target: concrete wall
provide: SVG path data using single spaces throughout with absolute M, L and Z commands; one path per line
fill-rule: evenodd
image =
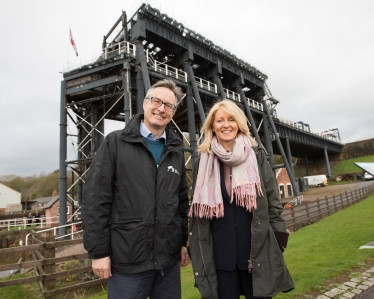
M 9 205 L 15 205 L 17 204 L 20 205 L 21 203 L 21 193 L 14 190 L 0 183 L 0 209 L 5 209 L 6 212 Z

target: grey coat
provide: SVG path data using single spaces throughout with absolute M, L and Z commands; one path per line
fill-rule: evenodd
M 295 286 L 284 261 L 282 250 L 287 246 L 288 234 L 285 221 L 281 216 L 283 209 L 279 198 L 277 186 L 271 167 L 267 161 L 263 150 L 254 147 L 258 162 L 263 196 L 257 196 L 257 209 L 253 212 L 252 229 L 252 245 L 250 262 L 252 266 L 253 295 L 260 297 L 274 297 L 277 293 L 291 291 Z M 213 242 L 210 227 L 210 219 L 193 217 L 189 221 L 189 248 L 196 285 L 200 292 L 203 299 L 212 298 L 218 298 L 217 280 L 213 250 Z M 194 184 L 196 181 L 198 166 L 198 160 L 193 170 Z

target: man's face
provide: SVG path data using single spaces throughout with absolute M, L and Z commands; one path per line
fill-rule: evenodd
M 148 129 L 152 131 L 152 129 L 159 131 L 163 131 L 167 125 L 171 120 L 175 113 L 176 112 L 165 110 L 164 103 L 159 107 L 155 106 L 152 102 L 150 98 L 144 100 L 143 104 L 144 114 L 144 123 L 148 128 Z M 157 87 L 151 93 L 150 97 L 155 97 L 159 99 L 165 103 L 169 103 L 176 106 L 176 101 L 174 93 L 170 89 L 163 87 Z

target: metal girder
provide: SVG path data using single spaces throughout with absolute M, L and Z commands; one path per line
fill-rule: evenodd
M 282 140 L 288 137 L 290 142 L 290 146 L 294 157 L 304 158 L 305 153 L 308 153 L 308 157 L 323 156 L 323 149 L 326 147 L 330 153 L 341 153 L 343 145 L 334 141 L 324 138 L 315 134 L 300 130 L 293 127 L 288 127 L 287 125 L 279 123 L 275 124 L 277 132 Z M 316 149 L 320 149 L 322 151 L 317 154 Z
M 66 95 L 69 95 L 88 90 L 103 86 L 104 85 L 105 85 L 116 82 L 120 82 L 122 81 L 122 77 L 117 75 L 113 75 L 115 76 L 112 76 L 100 79 L 87 83 L 77 86 L 66 89 Z
M 133 30 L 132 34 L 137 38 L 146 36 L 148 31 L 153 33 L 159 36 L 166 41 L 178 46 L 183 49 L 192 49 L 195 54 L 214 64 L 219 60 L 222 62 L 222 68 L 232 73 L 233 74 L 242 73 L 244 79 L 258 86 L 262 86 L 267 77 L 266 75 L 262 74 L 265 77 L 261 80 L 256 74 L 243 64 L 235 63 L 235 60 L 229 58 L 228 54 L 212 44 L 209 46 L 203 43 L 197 43 L 195 40 L 191 39 L 187 36 L 183 36 L 183 31 L 178 33 L 177 29 L 172 26 L 159 26 L 156 20 L 146 17 L 149 15 L 144 14 L 141 20 L 136 21 L 131 29 Z M 135 24 L 141 21 L 138 25 Z
M 65 73 L 64 76 L 64 80 L 67 81 L 72 80 L 89 75 L 95 73 L 101 72 L 101 71 L 116 67 L 123 64 L 123 60 L 126 58 L 122 58 L 124 59 L 117 60 L 113 62 L 108 62 L 104 64 L 94 63 L 92 63 L 93 68 L 89 68 L 86 70 L 81 70 L 77 72 L 77 70 L 74 70 L 74 72 L 70 74 L 71 73 Z

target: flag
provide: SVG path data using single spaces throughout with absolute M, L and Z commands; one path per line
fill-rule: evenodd
M 76 54 L 76 56 L 78 56 L 78 52 L 73 38 L 72 33 L 70 28 L 70 40 Z

